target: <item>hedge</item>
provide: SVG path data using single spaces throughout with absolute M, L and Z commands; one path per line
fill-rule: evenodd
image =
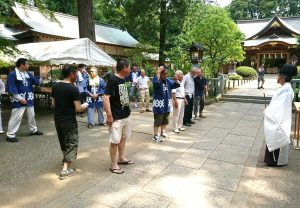
M 241 80 L 244 78 L 241 76 L 236 74 L 234 75 L 228 75 L 228 79 L 231 80 Z
M 236 73 L 244 78 L 246 78 L 255 77 L 257 74 L 256 70 L 254 68 L 245 66 L 240 66 L 242 67 L 238 67 L 236 70 Z

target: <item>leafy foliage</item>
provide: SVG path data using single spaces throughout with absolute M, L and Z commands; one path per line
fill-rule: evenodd
M 8 40 L 1 37 L 0 38 L 0 56 L 2 56 L 1 60 L 0 61 L 0 67 L 7 67 L 13 64 L 12 61 L 12 60 L 17 58 L 19 55 L 24 54 L 16 48 L 15 43 L 14 41 Z M 8 58 L 9 57 L 11 58 Z
M 150 52 L 156 52 L 161 51 L 161 55 L 165 55 L 170 58 L 175 70 L 180 69 L 187 72 L 190 68 L 188 52 L 187 50 L 192 41 L 197 41 L 203 43 L 207 46 L 207 50 L 204 55 L 204 61 L 203 66 L 207 73 L 216 76 L 220 69 L 221 65 L 231 60 L 236 60 L 238 61 L 243 59 L 240 43 L 242 39 L 242 35 L 238 32 L 236 27 L 229 18 L 225 10 L 217 7 L 205 6 L 210 1 L 180 0 L 146 0 L 142 1 L 136 0 L 93 0 L 94 10 L 94 20 L 101 22 L 116 25 L 127 31 L 144 45 L 149 46 L 153 46 Z M 73 15 L 77 15 L 77 4 L 78 0 L 59 0 L 55 1 L 49 0 L 33 0 L 36 6 L 43 12 L 53 18 L 53 13 L 48 11 L 48 9 Z M 4 1 L 0 1 L 0 11 L 2 16 L 9 15 L 8 9 L 13 4 L 13 0 Z M 142 57 L 139 48 L 133 54 L 132 61 L 138 63 L 142 62 Z M 27 0 L 17 0 L 22 3 L 27 5 Z M 161 10 L 163 3 L 166 7 L 165 12 Z M 162 19 L 162 13 L 164 18 Z
M 132 55 L 129 58 L 130 62 L 133 64 L 137 64 L 138 66 L 142 66 L 142 63 L 146 63 L 147 65 L 147 60 L 143 55 L 142 53 L 144 52 L 155 53 L 157 50 L 157 48 L 150 45 L 140 43 L 139 45 L 138 43 L 134 49 L 129 49 L 124 51 L 127 53 Z
M 51 11 L 62 12 L 60 13 L 68 14 L 76 16 L 78 12 L 77 7 L 77 1 L 75 0 L 54 0 L 56 1 L 50 0 L 42 0 L 47 9 Z
M 297 75 L 292 78 L 294 79 L 300 79 L 300 66 L 297 66 Z
M 280 16 L 284 17 L 291 16 L 299 16 L 300 14 L 300 2 L 297 0 L 288 0 L 290 1 L 282 0 L 233 0 L 229 6 L 228 7 L 229 13 L 230 11 L 231 17 L 235 20 L 258 19 L 267 18 L 271 18 L 275 13 Z
M 94 0 L 95 14 L 95 20 L 102 22 L 117 25 L 126 30 L 135 38 L 144 44 L 153 46 L 164 51 L 168 51 L 175 46 L 176 42 L 174 41 L 179 34 L 181 33 L 185 17 L 187 13 L 189 4 L 193 0 L 168 0 L 170 1 L 162 0 L 146 0 L 142 1 L 136 0 Z M 165 12 L 161 12 L 161 5 L 166 3 L 166 8 Z M 161 18 L 163 14 L 163 23 Z M 164 56 L 167 53 L 163 53 Z
M 63 79 L 62 70 L 58 69 L 52 69 L 54 70 L 50 70 L 47 74 L 46 76 L 48 80 L 52 80 L 54 81 L 61 80 Z
M 256 70 L 254 68 L 245 66 L 241 66 L 236 69 L 236 73 L 244 78 L 255 77 L 257 74 Z
M 193 42 L 198 42 L 204 45 L 205 49 L 204 54 L 202 67 L 203 67 L 207 75 L 211 76 L 216 77 L 220 71 L 222 66 L 223 65 L 233 60 L 242 61 L 244 58 L 243 54 L 244 54 L 241 44 L 244 37 L 237 27 L 237 26 L 230 18 L 228 14 L 225 9 L 218 7 L 214 6 L 200 5 L 192 7 L 187 18 L 186 17 L 184 32 L 182 36 L 183 38 L 183 42 L 190 44 Z
M 161 57 L 166 55 L 165 51 L 168 51 L 175 46 L 176 42 L 174 41 L 181 32 L 183 27 L 184 17 L 186 16 L 189 5 L 193 0 L 145 0 L 141 1 L 137 0 L 93 0 L 94 10 L 94 19 L 99 22 L 111 24 L 119 26 L 123 29 L 128 31 L 131 35 L 142 43 L 147 45 L 151 45 L 157 48 L 156 52 L 161 48 Z M 54 18 L 53 13 L 48 11 L 49 10 L 74 15 L 78 15 L 78 0 L 59 0 L 55 1 L 51 0 L 32 0 L 41 11 L 50 18 Z M 9 0 L 4 2 L 0 1 L 0 16 L 6 16 L 10 14 L 9 9 L 15 0 Z M 18 0 L 16 1 L 28 5 L 28 0 Z M 162 5 L 165 5 L 165 12 L 161 12 Z

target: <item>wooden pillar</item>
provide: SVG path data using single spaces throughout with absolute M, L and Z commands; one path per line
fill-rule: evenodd
M 260 62 L 261 58 L 261 54 L 257 54 L 257 58 L 256 63 L 257 63 L 257 67 L 260 67 L 261 63 Z

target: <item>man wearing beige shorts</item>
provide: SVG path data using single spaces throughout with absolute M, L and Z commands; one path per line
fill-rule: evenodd
M 148 77 L 148 76 L 145 75 L 145 70 L 142 69 L 141 71 L 141 75 L 137 78 L 137 86 L 139 90 L 141 105 L 141 107 L 140 112 L 142 113 L 146 111 L 149 112 L 153 111 L 151 109 L 150 111 L 150 106 L 149 97 L 150 99 L 149 92 L 149 85 L 150 81 Z
M 104 108 L 106 112 L 107 116 L 106 122 L 109 127 L 109 133 L 111 165 L 110 170 L 113 173 L 118 174 L 122 174 L 125 172 L 118 165 L 130 165 L 134 164 L 134 162 L 125 158 L 125 149 L 126 139 L 130 138 L 131 134 L 130 125 L 130 114 L 128 90 L 125 84 L 125 78 L 129 75 L 130 71 L 129 63 L 127 59 L 121 58 L 123 59 L 118 60 L 117 65 L 116 73 L 110 77 L 107 83 L 103 99 L 104 99 Z

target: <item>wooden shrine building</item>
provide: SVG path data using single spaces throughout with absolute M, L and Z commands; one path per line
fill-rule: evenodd
M 298 65 L 300 64 L 300 48 L 298 47 L 297 38 L 300 34 L 300 17 L 293 17 L 281 18 L 275 15 L 272 19 L 268 19 L 248 20 L 238 21 L 237 25 L 241 31 L 245 34 L 245 39 L 242 44 L 245 51 L 246 58 L 243 65 L 251 66 L 256 69 L 262 64 L 266 65 L 265 66 L 266 73 L 277 73 L 279 68 L 284 64 L 287 63 Z
M 29 6 L 25 6 L 22 4 L 16 3 L 12 8 L 12 16 L 20 20 L 19 24 L 11 26 L 0 25 L 0 36 L 1 36 L 7 39 L 14 40 L 19 44 L 27 43 L 51 41 L 74 39 L 79 38 L 79 34 L 78 17 L 55 12 L 54 15 L 58 21 L 52 21 L 39 12 L 37 7 Z M 120 29 L 120 28 L 105 24 L 95 23 L 96 44 L 108 54 L 117 57 L 126 57 L 130 55 L 128 51 L 136 46 L 139 42 L 135 39 L 126 31 Z

